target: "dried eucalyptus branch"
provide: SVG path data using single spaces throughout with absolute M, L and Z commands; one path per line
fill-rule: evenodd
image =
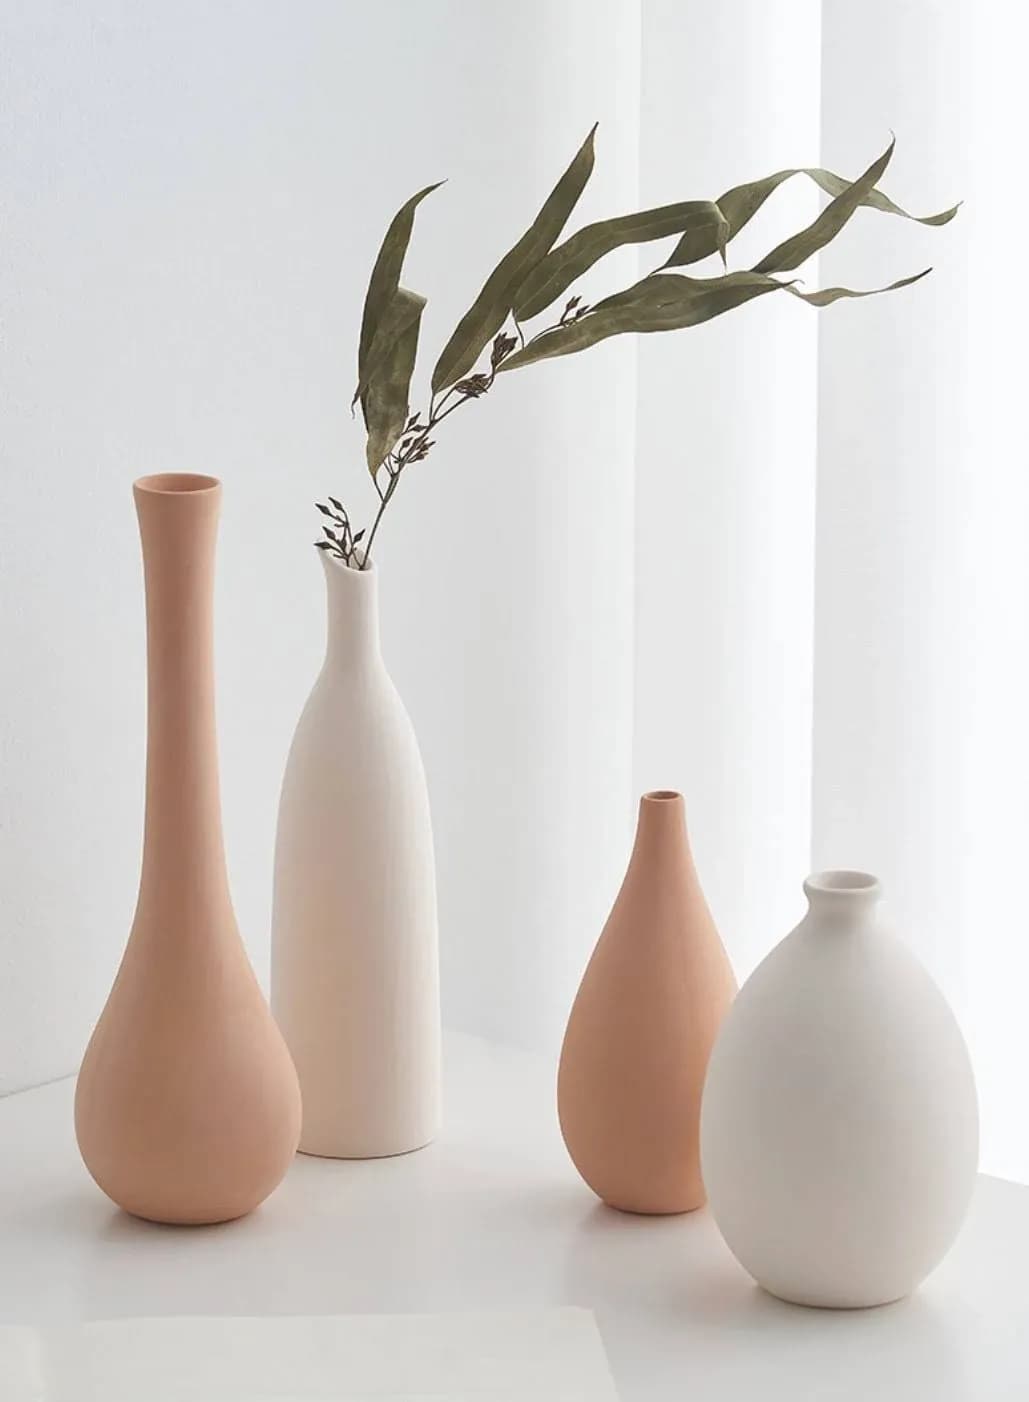
M 489 372 L 476 374 L 458 382 L 438 400 L 433 395 L 427 421 L 423 426 L 417 413 L 410 419 L 398 444 L 396 454 L 390 453 L 382 465 L 388 473 L 389 483 L 384 492 L 380 492 L 380 504 L 372 525 L 362 560 L 362 569 L 370 558 L 370 551 L 383 515 L 404 470 L 409 464 L 424 460 L 436 442 L 427 436 L 446 418 L 464 403 L 481 398 L 488 392 L 503 361 L 517 345 L 516 338 L 500 332 L 494 339 L 491 351 Z M 377 484 L 377 470 L 372 474 Z
M 727 191 L 717 201 L 693 200 L 632 213 L 585 226 L 561 243 L 557 242 L 588 181 L 594 165 L 595 125 L 528 229 L 499 262 L 448 340 L 433 369 L 428 410 L 411 415 L 409 400 L 425 298 L 399 285 L 417 207 L 439 184 L 423 188 L 401 207 L 388 229 L 371 274 L 362 318 L 354 405 L 360 404 L 367 432 L 366 461 L 379 503 L 363 549 L 364 531 L 352 532 L 348 514 L 336 497 L 317 507 L 332 523 L 316 546 L 351 567 L 366 569 L 382 518 L 407 467 L 424 460 L 436 443 L 430 435 L 461 405 L 485 397 L 499 374 L 551 358 L 576 353 L 615 335 L 680 329 L 702 323 L 764 295 L 781 290 L 815 308 L 906 287 L 928 274 L 930 268 L 875 289 L 857 291 L 839 286 L 806 293 L 785 277 L 834 239 L 861 206 L 936 228 L 953 219 L 959 206 L 920 219 L 906 212 L 876 187 L 892 156 L 894 143 L 853 182 L 822 168 L 790 168 Z M 751 269 L 732 272 L 727 267 L 727 247 L 781 184 L 796 175 L 804 175 L 831 198 L 811 224 L 775 247 Z M 664 263 L 632 286 L 590 305 L 573 293 L 557 320 L 526 337 L 524 326 L 560 300 L 575 282 L 610 251 L 671 237 L 678 239 Z M 724 270 L 716 276 L 697 278 L 675 271 L 717 254 Z M 475 369 L 489 346 L 488 368 Z
M 333 522 L 334 530 L 324 525 L 323 530 L 324 539 L 315 542 L 315 548 L 328 552 L 349 566 L 353 566 L 356 559 L 356 548 L 364 537 L 364 531 L 352 532 L 349 517 L 341 502 L 330 496 L 327 501 L 331 504 L 316 503 L 317 509 Z

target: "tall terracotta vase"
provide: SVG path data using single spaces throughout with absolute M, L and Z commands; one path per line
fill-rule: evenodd
M 640 801 L 636 839 L 625 879 L 578 991 L 564 1040 L 558 1079 L 558 1105 L 562 1133 L 575 1166 L 590 1187 L 609 1205 L 631 1213 L 662 1214 L 689 1212 L 705 1202 L 699 1163 L 699 1119 L 702 1089 L 710 1051 L 736 990 L 735 978 L 701 890 L 688 843 L 682 795 L 663 791 L 645 794 Z
M 231 905 L 222 843 L 214 708 L 212 602 L 214 555 L 221 486 L 211 477 L 168 474 L 143 478 L 133 486 L 143 548 L 147 611 L 148 675 L 148 731 L 145 832 L 141 882 L 134 923 L 115 983 L 85 1054 L 78 1081 L 75 1108 L 76 1133 L 83 1159 L 98 1185 L 120 1206 L 138 1216 L 166 1223 L 210 1223 L 239 1217 L 258 1205 L 280 1182 L 295 1152 L 301 1123 L 297 1075 L 245 954 Z
M 429 803 L 421 757 L 411 723 L 380 651 L 377 568 L 359 570 L 321 553 L 328 597 L 328 638 L 324 663 L 299 720 L 287 763 L 280 804 L 275 867 L 272 942 L 272 1002 L 299 1071 L 304 1103 L 301 1150 L 328 1157 L 371 1158 L 408 1152 L 427 1144 L 437 1132 L 440 1103 L 440 1030 L 435 873 Z

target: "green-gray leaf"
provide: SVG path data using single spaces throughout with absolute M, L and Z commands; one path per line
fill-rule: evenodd
M 875 296 L 911 285 L 921 280 L 931 272 L 932 268 L 927 268 L 914 275 L 908 276 L 881 288 L 861 290 L 854 290 L 843 287 L 830 287 L 810 293 L 803 292 L 794 284 L 784 284 L 785 288 L 792 295 L 817 308 L 826 307 L 839 300 Z
M 701 234 L 723 245 L 728 235 L 728 222 L 719 207 L 712 201 L 686 201 L 599 222 L 587 226 L 553 249 L 541 260 L 518 289 L 512 310 L 519 322 L 533 318 L 556 300 L 599 259 L 621 246 L 649 242 L 676 234 L 684 234 L 683 244 Z
M 444 182 L 437 182 L 416 193 L 398 211 L 389 226 L 373 267 L 365 299 L 359 343 L 358 366 L 358 383 L 367 381 L 367 359 L 380 323 L 398 288 L 404 259 L 412 233 L 415 211 L 420 202 Z
M 366 392 L 365 411 L 368 430 L 366 457 L 369 470 L 373 475 L 399 439 L 407 423 L 410 385 L 416 359 L 421 313 L 420 306 L 414 318 L 395 341 L 391 353 L 380 365 Z
M 807 227 L 778 245 L 755 265 L 754 272 L 777 272 L 793 270 L 829 243 L 842 229 L 885 171 L 893 154 L 895 139 L 891 140 L 885 152 L 858 178 L 833 199 Z
M 784 281 L 758 271 L 742 271 L 704 280 L 660 271 L 647 277 L 633 286 L 600 302 L 582 319 L 546 333 L 502 363 L 498 374 L 546 359 L 576 353 L 610 337 L 631 332 L 643 334 L 680 329 L 702 323 L 768 293 L 782 290 L 819 309 L 842 299 L 866 297 L 908 286 L 926 276 L 928 269 L 882 288 L 859 291 L 838 287 L 805 293 L 793 281 Z
M 368 387 L 375 379 L 380 367 L 388 364 L 397 342 L 414 321 L 420 317 L 427 300 L 416 293 L 399 286 L 381 315 L 375 335 L 365 357 L 365 367 L 354 394 L 352 404 L 360 399 L 364 405 Z
M 873 189 L 864 196 L 861 202 L 865 206 L 901 217 L 929 227 L 940 227 L 950 222 L 960 210 L 960 202 L 954 206 L 935 214 L 920 217 L 909 213 L 878 189 Z M 812 167 L 798 172 L 808 176 L 825 192 L 835 197 L 843 193 L 851 183 L 830 171 Z
M 471 370 L 482 351 L 500 329 L 511 310 L 517 289 L 558 238 L 591 174 L 594 162 L 594 126 L 530 227 L 504 257 L 490 275 L 472 306 L 462 318 L 440 356 L 432 375 L 431 387 L 434 394 L 460 380 Z
M 653 274 L 630 288 L 599 303 L 584 318 L 547 333 L 514 354 L 498 368 L 501 373 L 546 359 L 578 352 L 612 336 L 633 332 L 643 334 L 684 328 L 712 319 L 754 298 L 783 288 L 783 284 L 772 278 L 751 272 L 736 272 L 709 279 L 697 279 L 675 274 Z
M 729 240 L 735 237 L 752 218 L 779 186 L 796 175 L 804 175 L 832 197 L 842 194 L 853 183 L 824 168 L 792 168 L 782 170 L 760 180 L 735 187 L 721 196 L 717 202 L 729 225 Z M 955 217 L 960 206 L 956 205 L 939 213 L 926 216 L 916 216 L 905 210 L 878 189 L 873 189 L 863 197 L 862 205 L 932 227 L 943 226 Z M 695 237 L 681 239 L 664 266 L 670 268 L 693 264 L 718 250 L 710 231 L 700 230 Z

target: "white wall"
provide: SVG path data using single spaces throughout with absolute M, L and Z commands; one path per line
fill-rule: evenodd
M 217 473 L 226 484 L 217 599 L 219 708 L 226 835 L 238 916 L 259 973 L 266 973 L 271 856 L 278 785 L 291 730 L 320 658 L 322 605 L 312 500 L 330 490 L 370 509 L 358 428 L 348 417 L 357 328 L 369 265 L 393 209 L 427 181 L 450 178 L 420 213 L 407 277 L 431 299 L 424 330 L 428 364 L 496 259 L 524 226 L 595 118 L 601 119 L 600 163 L 584 208 L 591 217 L 636 201 L 639 14 L 631 0 L 531 0 L 516 7 L 399 3 L 90 0 L 74 6 L 44 1 L 4 7 L 0 45 L 5 100 L 1 181 L 6 207 L 2 269 L 4 438 L 0 514 L 0 1092 L 72 1071 L 109 985 L 132 917 L 140 842 L 145 704 L 141 574 L 129 483 L 138 474 L 179 468 Z M 631 524 L 633 358 L 629 343 L 510 380 L 487 408 L 468 409 L 419 479 L 412 473 L 381 536 L 385 646 L 422 738 L 437 822 L 448 1017 L 523 1040 L 553 1037 L 611 891 L 629 806 L 630 671 L 610 663 L 631 653 L 631 552 L 611 545 Z
M 925 235 L 897 221 L 866 217 L 822 258 L 827 282 L 846 272 L 865 285 L 933 263 L 932 277 L 899 298 L 864 304 L 861 316 L 825 317 L 821 334 L 814 798 L 815 865 L 860 864 L 882 873 L 894 920 L 928 964 L 958 1012 L 971 1045 L 982 1107 L 984 1168 L 1029 1181 L 1029 1118 L 1025 1114 L 1024 1073 L 1029 1044 L 1021 1002 L 1029 961 L 1017 882 L 1029 843 L 1029 735 L 1025 608 L 1029 593 L 1029 476 L 1024 427 L 1024 334 L 1029 295 L 1020 279 L 1003 275 L 1005 240 L 1025 225 L 1029 195 L 1009 171 L 1019 164 L 1027 103 L 1022 63 L 1029 26 L 1022 6 L 971 0 L 872 0 L 861 6 L 825 0 L 823 148 L 851 167 L 861 162 L 869 125 L 897 129 L 898 147 L 888 185 L 918 214 L 964 198 L 959 218 L 939 234 Z
M 814 513 L 817 404 L 817 317 L 794 299 L 768 298 L 682 335 L 641 337 L 637 501 L 637 662 L 635 787 L 683 790 L 692 839 L 708 897 L 739 974 L 743 977 L 796 919 L 803 904 L 799 883 L 809 861 L 810 824 Z M 742 0 L 706 9 L 701 28 L 694 7 L 667 0 L 645 5 L 641 195 L 648 205 L 678 197 L 715 198 L 729 187 L 795 164 L 818 164 L 820 0 Z M 817 213 L 815 193 L 798 182 L 784 186 L 730 247 L 730 267 L 747 267 Z
M 704 882 L 735 964 L 744 975 L 796 917 L 808 862 L 870 866 L 882 872 L 904 929 L 957 1005 L 972 1039 L 983 1098 L 987 1166 L 1029 1178 L 1029 1131 L 1015 1114 L 1027 1044 L 1018 1003 L 1025 961 L 1010 884 L 1027 844 L 1029 678 L 1019 609 L 1029 585 L 1019 372 L 1022 288 L 996 267 L 997 218 L 1021 227 L 1012 105 L 1022 86 L 1015 10 L 958 0 L 736 0 L 708 7 L 669 0 L 530 0 L 507 6 L 452 0 L 178 0 L 41 0 L 0 10 L 2 244 L 0 378 L 0 1093 L 72 1071 L 108 988 L 132 917 L 141 833 L 144 700 L 142 591 L 130 480 L 160 469 L 214 471 L 226 484 L 217 599 L 219 701 L 226 835 L 238 916 L 259 974 L 266 975 L 271 861 L 278 782 L 294 722 L 321 657 L 322 604 L 312 501 L 330 491 L 370 510 L 359 429 L 347 412 L 367 269 L 390 214 L 417 187 L 450 177 L 419 211 L 407 280 L 429 297 L 423 368 L 597 117 L 600 156 L 582 218 L 721 190 L 784 165 L 817 160 L 854 173 L 898 130 L 890 192 L 917 209 L 969 195 L 961 220 L 939 235 L 866 213 L 805 277 L 868 284 L 935 260 L 934 279 L 895 297 L 815 312 L 772 298 L 685 336 L 620 341 L 507 378 L 489 402 L 456 415 L 432 460 L 405 481 L 380 540 L 386 654 L 424 745 L 437 833 L 446 1019 L 466 1028 L 550 1048 L 623 870 L 639 789 L 682 787 Z M 735 247 L 734 263 L 759 254 L 816 208 L 799 183 L 780 192 Z M 625 284 L 637 266 L 631 253 L 595 271 L 588 293 Z
M 825 280 L 870 287 L 938 262 L 930 278 L 903 294 L 903 324 L 898 319 L 900 298 L 872 300 L 855 315 L 826 316 L 821 330 L 814 822 L 816 865 L 859 865 L 880 873 L 895 916 L 917 942 L 931 943 L 936 973 L 959 1008 L 966 1003 L 962 918 L 946 873 L 958 871 L 963 834 L 953 820 L 948 794 L 954 782 L 951 748 L 962 727 L 962 695 L 952 664 L 961 581 L 954 567 L 963 509 L 956 483 L 964 458 L 965 409 L 959 387 L 966 383 L 969 274 L 967 211 L 941 234 L 923 234 L 914 226 L 860 212 L 849 231 L 822 256 Z M 968 164 L 962 134 L 970 97 L 962 78 L 960 7 L 918 0 L 901 7 L 875 2 L 860 13 L 842 2 L 825 5 L 823 144 L 847 168 L 868 164 L 870 127 L 879 141 L 894 127 L 899 144 L 885 185 L 915 213 L 926 213 L 967 194 Z M 885 51 L 873 37 L 887 21 L 893 32 Z

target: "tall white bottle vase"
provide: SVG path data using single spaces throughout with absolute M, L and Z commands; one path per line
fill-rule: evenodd
M 272 1005 L 297 1067 L 303 1099 L 302 1152 L 332 1157 L 371 1158 L 408 1152 L 427 1144 L 437 1132 L 440 1112 L 440 1029 L 436 890 L 431 820 L 423 767 L 412 724 L 385 667 L 380 651 L 376 569 L 356 570 L 321 552 L 327 587 L 328 640 L 325 661 L 299 721 L 287 763 L 280 804 L 275 863 L 272 941 Z
M 804 883 L 810 909 L 801 924 L 763 961 L 744 985 L 726 1019 L 710 1059 L 701 1110 L 701 1169 L 713 1216 L 734 1256 L 766 1290 L 788 1301 L 824 1307 L 860 1307 L 887 1303 L 909 1293 L 942 1259 L 962 1224 L 974 1185 L 978 1153 L 978 1108 L 971 1063 L 958 1024 L 937 986 L 909 950 L 883 927 L 878 916 L 879 884 L 874 878 L 858 872 L 826 872 Z

